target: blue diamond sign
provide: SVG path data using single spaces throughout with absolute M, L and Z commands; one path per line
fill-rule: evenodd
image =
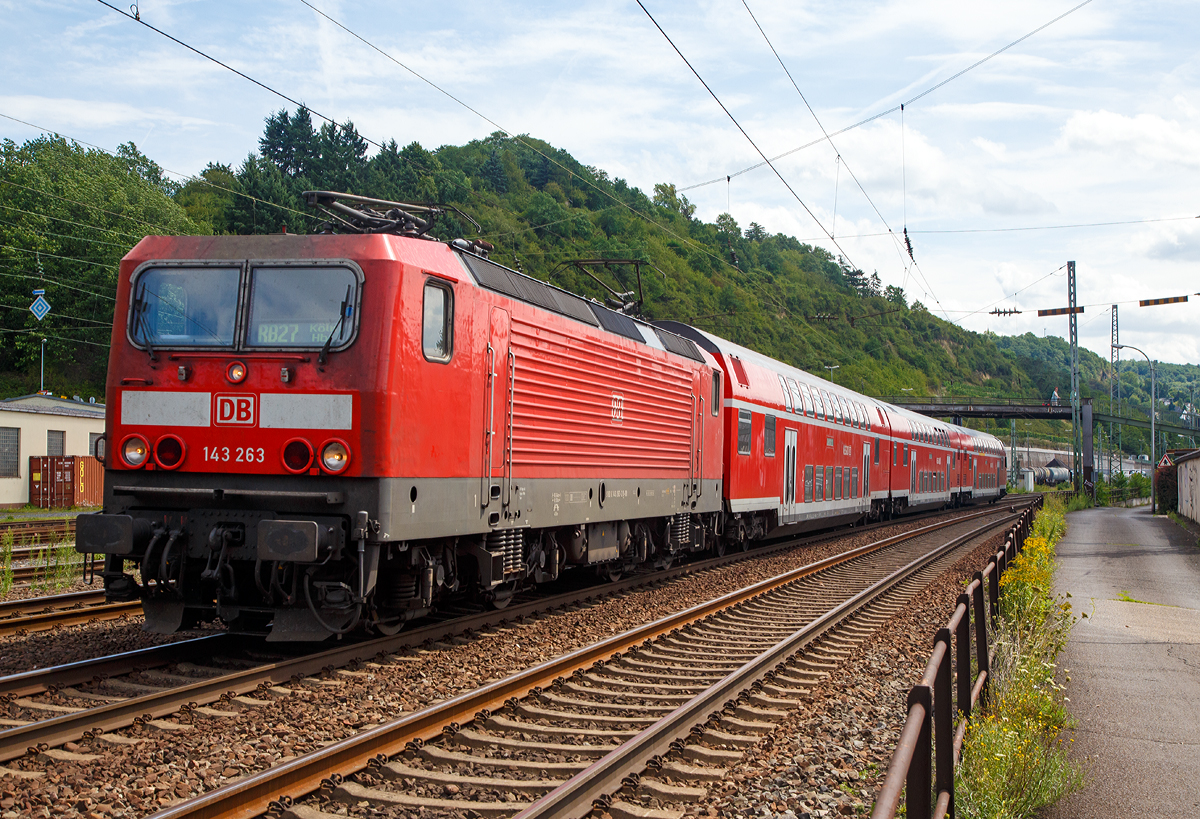
M 51 304 L 45 299 L 44 295 L 38 294 L 30 306 L 31 311 L 40 322 L 51 310 Z

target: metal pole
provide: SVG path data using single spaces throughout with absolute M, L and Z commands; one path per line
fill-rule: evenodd
M 1156 446 L 1155 418 L 1157 410 L 1156 391 L 1156 369 L 1154 363 L 1147 358 L 1150 366 L 1152 382 L 1151 427 L 1152 437 L 1151 466 L 1151 508 L 1152 515 L 1156 515 L 1156 502 L 1155 481 L 1157 469 Z
M 1075 261 L 1068 261 L 1067 265 L 1069 305 L 1069 326 L 1071 361 L 1071 372 L 1072 440 L 1072 464 L 1074 475 L 1074 489 L 1077 494 L 1083 490 L 1084 468 L 1082 461 L 1082 431 L 1079 385 L 1078 325 L 1075 311 L 1077 299 Z
M 45 392 L 44 381 L 45 346 L 48 340 L 44 338 L 41 341 L 41 363 L 40 392 Z

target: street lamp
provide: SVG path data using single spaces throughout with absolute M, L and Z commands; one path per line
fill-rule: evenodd
M 823 365 L 825 369 L 827 369 L 830 373 L 829 381 L 833 382 L 833 378 L 832 376 L 833 370 L 840 368 L 840 365 Z
M 1127 348 L 1132 349 L 1141 354 L 1145 357 L 1150 368 L 1152 381 L 1152 393 L 1150 417 L 1151 423 L 1151 497 L 1152 515 L 1156 514 L 1155 479 L 1157 466 L 1156 449 L 1156 430 L 1155 426 L 1156 404 L 1156 370 L 1153 362 L 1145 352 L 1135 346 L 1124 344 L 1118 344 L 1111 347 L 1118 350 Z

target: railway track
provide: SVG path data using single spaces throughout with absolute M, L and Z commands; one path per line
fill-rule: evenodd
M 63 518 L 32 519 L 11 521 L 0 521 L 0 540 L 11 533 L 14 546 L 40 545 L 45 546 L 67 540 L 73 542 L 75 535 L 75 518 Z
M 0 762 L 18 757 L 31 748 L 46 749 L 97 732 L 110 731 L 138 722 L 145 723 L 227 702 L 327 670 L 362 664 L 420 644 L 530 616 L 689 574 L 696 574 L 745 559 L 741 554 L 697 562 L 584 590 L 513 603 L 502 611 L 455 611 L 446 613 L 446 619 L 391 637 L 328 649 L 296 657 L 264 656 L 261 642 L 254 663 L 237 656 L 255 643 L 223 634 L 22 673 L 0 678 L 0 698 L 9 708 L 0 733 Z M 754 551 L 751 557 L 795 547 L 796 540 Z M 800 543 L 816 543 L 844 535 L 845 531 L 806 538 Z M 220 662 L 200 664 L 191 661 L 202 656 L 224 657 Z
M 121 618 L 141 614 L 141 605 L 139 601 L 120 603 L 106 603 L 103 589 L 98 589 L 66 594 L 0 603 L 0 637 L 17 636 L 68 626 Z
M 302 819 L 322 819 L 321 810 L 291 801 L 319 790 L 336 801 L 395 809 L 464 812 L 487 816 L 582 816 L 597 798 L 613 817 L 681 816 L 681 810 L 656 813 L 655 803 L 695 801 L 703 796 L 703 781 L 723 776 L 723 769 L 804 698 L 805 688 L 817 684 L 828 668 L 962 554 L 962 545 L 982 542 L 1019 515 L 992 509 L 889 538 L 784 574 L 571 653 L 165 809 L 156 817 L 252 816 L 270 809 Z M 625 787 L 634 803 L 607 796 Z M 358 782 L 342 778 L 359 772 Z

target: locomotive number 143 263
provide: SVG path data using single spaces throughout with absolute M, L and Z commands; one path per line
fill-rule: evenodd
M 263 448 L 245 447 L 228 447 L 216 446 L 210 447 L 204 446 L 204 458 L 205 462 L 263 463 L 265 459 L 265 452 Z

